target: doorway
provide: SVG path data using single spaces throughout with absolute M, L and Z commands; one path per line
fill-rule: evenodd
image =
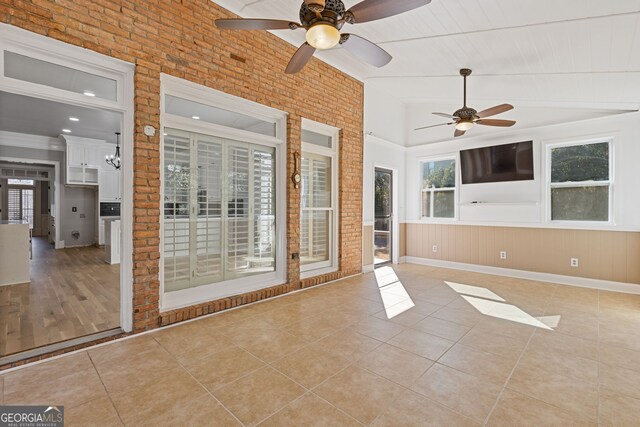
M 0 224 L 19 235 L 18 241 L 29 244 L 8 252 L 20 260 L 18 278 L 1 281 L 0 290 L 0 365 L 77 345 L 132 330 L 132 281 L 133 93 L 134 65 L 113 58 L 0 23 L 0 189 Z M 100 225 L 107 223 L 101 207 L 105 204 L 121 205 L 116 218 L 109 216 L 109 234 L 117 244 L 109 245 L 111 252 L 107 254 L 107 242 L 102 242 Z M 118 141 L 117 132 L 121 133 L 122 167 L 117 170 L 105 162 L 105 157 L 114 155 Z M 5 239 L 0 238 L 0 248 L 11 248 Z
M 377 267 L 392 262 L 393 258 L 393 175 L 391 170 L 375 167 L 374 200 L 374 265 Z

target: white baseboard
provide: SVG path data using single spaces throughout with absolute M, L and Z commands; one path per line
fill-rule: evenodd
M 368 265 L 364 265 L 362 268 L 363 273 L 367 273 L 375 271 L 374 270 L 374 265 L 372 264 Z
M 429 266 L 462 270 L 467 271 L 539 281 L 595 289 L 633 294 L 640 294 L 640 284 L 635 284 L 594 279 L 579 277 L 512 269 L 471 264 L 416 257 L 405 257 L 407 263 Z
M 409 257 L 405 256 L 403 256 L 399 258 L 399 264 L 404 264 L 408 262 L 407 259 Z

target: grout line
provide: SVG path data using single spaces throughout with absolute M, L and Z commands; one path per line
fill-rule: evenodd
M 113 407 L 118 417 L 118 418 L 123 425 L 125 425 L 125 424 L 119 411 L 112 398 L 110 393 L 107 389 L 99 372 L 91 356 L 87 350 L 87 355 L 90 360 L 95 371 L 98 376 L 107 396 Z
M 507 386 L 519 364 L 536 332 L 537 334 L 537 327 L 533 332 L 529 338 L 516 362 L 513 367 L 506 380 L 491 409 L 487 415 L 483 423 L 484 427 L 488 424 L 489 420 L 496 408 Z
M 207 394 L 208 394 L 216 401 L 229 413 L 242 425 L 246 425 L 228 408 L 206 387 L 171 353 L 162 346 L 155 338 L 153 338 L 157 344 L 161 346 L 173 359 L 184 372 L 188 375 L 199 385 L 204 389 Z M 255 372 L 255 370 L 251 372 Z

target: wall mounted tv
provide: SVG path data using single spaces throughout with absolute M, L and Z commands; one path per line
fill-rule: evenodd
M 534 180 L 533 161 L 533 140 L 523 142 L 484 147 L 460 151 L 460 157 L 462 180 L 463 184 L 529 180 Z

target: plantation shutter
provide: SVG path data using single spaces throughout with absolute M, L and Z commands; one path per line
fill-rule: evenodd
M 190 222 L 191 200 L 190 192 L 191 184 L 191 142 L 189 136 L 178 133 L 172 133 L 164 137 L 164 270 L 165 286 L 167 290 L 172 291 L 189 287 L 191 272 L 190 249 Z
M 275 149 L 225 139 L 178 131 L 167 130 L 164 146 L 164 272 L 165 291 L 169 292 L 275 270 Z
M 21 206 L 21 198 L 20 189 L 14 188 L 8 188 L 8 220 L 21 220 L 21 213 L 22 215 Z
M 259 263 L 261 267 L 268 266 L 275 266 L 275 245 L 273 245 L 275 237 L 275 149 L 263 148 L 253 150 L 253 224 L 254 229 L 253 238 L 253 258 L 255 263 Z
M 242 270 L 248 267 L 247 260 L 249 253 L 249 238 L 250 234 L 248 205 L 249 197 L 249 157 L 250 151 L 248 147 L 229 145 L 227 159 L 227 209 L 226 216 L 227 220 L 226 253 L 226 269 L 228 277 L 233 277 Z
M 331 193 L 331 158 L 326 156 L 303 153 L 302 166 L 302 200 L 301 223 L 301 255 L 304 264 L 329 260 L 330 240 L 330 235 L 332 216 Z
M 197 253 L 195 275 L 197 280 L 211 283 L 222 279 L 222 262 L 221 258 L 222 222 L 222 142 L 208 140 L 199 135 L 197 142 L 197 156 L 198 172 L 197 201 L 196 252 Z

